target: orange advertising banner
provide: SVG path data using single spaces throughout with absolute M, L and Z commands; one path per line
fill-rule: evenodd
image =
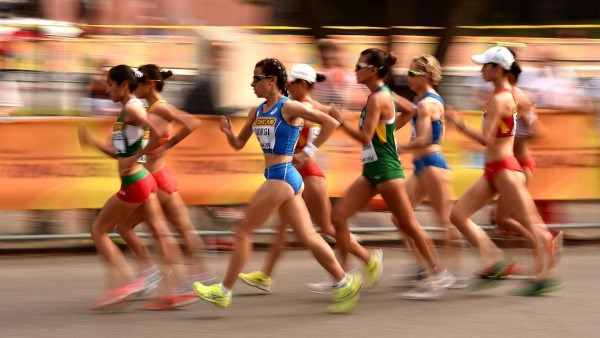
M 114 120 L 109 118 L 8 118 L 0 120 L 0 210 L 98 208 L 120 187 L 116 161 L 93 149 L 80 149 L 76 132 L 80 124 L 86 124 L 98 138 L 109 138 Z M 262 153 L 255 138 L 251 138 L 245 148 L 237 152 L 230 148 L 220 130 L 218 117 L 203 117 L 200 128 L 169 152 L 167 162 L 179 180 L 179 189 L 188 205 L 227 205 L 247 203 L 264 180 L 264 165 Z M 600 145 L 594 116 L 576 112 L 541 111 L 539 116 L 548 130 L 549 137 L 533 143 L 533 152 L 538 165 L 530 189 L 535 199 L 556 200 L 579 200 L 600 199 Z M 317 160 L 326 173 L 332 198 L 341 196 L 361 172 L 360 145 L 340 130 L 318 151 Z M 481 175 L 484 161 L 483 148 L 455 132 L 454 128 L 449 127 L 443 149 L 453 171 L 453 187 L 458 197 Z M 398 144 L 405 144 L 410 138 L 410 127 L 406 126 L 397 133 Z M 401 160 L 408 176 L 412 174 L 412 160 L 410 154 L 401 154 Z M 480 125 L 480 115 L 474 112 L 462 113 L 473 126 Z M 245 120 L 244 116 L 232 117 L 235 131 L 239 131 Z M 357 123 L 357 114 L 352 114 L 348 123 Z

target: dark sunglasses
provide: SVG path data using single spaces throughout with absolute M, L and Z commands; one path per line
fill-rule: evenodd
M 253 83 L 256 83 L 262 80 L 262 79 L 274 77 L 270 75 L 256 75 L 254 76 L 253 77 Z
M 407 72 L 407 76 L 410 77 L 424 76 L 427 75 L 426 73 L 418 71 L 410 70 L 410 68 Z
M 372 68 L 376 66 L 372 65 L 359 62 L 355 64 L 355 72 L 357 72 L 364 68 Z

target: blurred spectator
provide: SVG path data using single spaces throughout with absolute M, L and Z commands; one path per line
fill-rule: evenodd
M 92 116 L 116 116 L 121 109 L 121 105 L 112 101 L 106 92 L 107 80 L 107 73 L 111 63 L 107 60 L 100 59 L 92 62 L 93 71 L 90 75 L 87 91 L 89 97 L 83 97 L 81 100 L 81 106 L 80 108 L 85 115 Z
M 18 84 L 13 78 L 13 74 L 6 69 L 7 62 L 6 58 L 10 57 L 10 51 L 7 42 L 3 40 L 0 50 L 0 117 L 10 116 L 12 112 L 24 106 L 22 96 Z
M 587 110 L 588 104 L 586 94 L 581 80 L 572 68 L 558 66 L 556 57 L 553 51 L 548 48 L 554 48 L 549 46 L 544 49 L 540 49 L 540 61 L 535 63 L 537 69 L 528 71 L 524 71 L 520 79 L 520 86 L 533 94 L 532 100 L 538 108 Z
M 322 66 L 318 71 L 327 77 L 326 81 L 315 84 L 313 93 L 316 100 L 324 104 L 336 104 L 348 110 L 361 110 L 367 99 L 369 92 L 365 87 L 357 84 L 354 71 L 344 66 L 342 61 L 341 52 L 338 45 L 332 40 L 328 39 L 320 39 L 318 43 Z
M 183 109 L 191 114 L 216 115 L 222 114 L 219 108 L 219 104 L 220 94 L 219 89 L 221 81 L 220 70 L 223 50 L 223 46 L 209 41 L 205 46 L 207 48 L 201 49 L 200 53 L 206 53 L 206 58 L 203 58 L 199 65 L 198 74 L 192 89 L 188 92 L 185 98 Z

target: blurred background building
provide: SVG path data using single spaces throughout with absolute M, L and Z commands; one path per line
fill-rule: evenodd
M 600 126 L 600 2 L 596 0 L 506 0 L 500 3 L 488 0 L 431 0 L 426 2 L 414 0 L 16 0 L 0 0 L 0 128 L 0 142 L 0 179 L 3 185 L 28 170 L 12 170 L 25 157 L 41 168 L 53 161 L 50 152 L 32 155 L 13 147 L 14 117 L 65 116 L 105 117 L 114 115 L 121 108 L 107 99 L 104 88 L 107 69 L 117 64 L 140 65 L 152 62 L 170 70 L 176 75 L 166 83 L 164 94 L 172 104 L 199 115 L 246 114 L 250 106 L 260 103 L 250 88 L 255 62 L 266 57 L 277 57 L 288 67 L 295 63 L 307 63 L 329 75 L 329 80 L 316 86 L 315 96 L 324 102 L 340 104 L 346 111 L 359 111 L 369 93 L 355 83 L 353 68 L 361 50 L 372 46 L 392 51 L 399 57 L 390 82 L 395 91 L 412 100 L 404 75 L 411 59 L 424 53 L 435 55 L 444 67 L 444 79 L 439 88 L 446 101 L 455 108 L 476 116 L 491 87 L 482 81 L 479 69 L 468 57 L 497 44 L 512 47 L 524 69 L 519 85 L 529 91 L 538 107 L 554 111 L 544 117 L 559 127 L 575 128 L 579 140 L 540 146 L 537 157 L 545 168 L 589 169 L 592 188 L 600 187 L 598 133 Z M 481 163 L 481 151 L 458 141 L 448 145 L 474 169 Z M 60 208 L 59 202 L 45 206 L 41 197 L 24 209 Z M 60 180 L 70 176 L 41 170 L 39 177 Z M 579 198 L 588 191 L 568 187 L 563 190 Z M 12 196 L 0 194 L 0 209 L 8 209 L 1 202 L 16 200 Z M 80 157 L 69 153 L 63 157 L 79 166 Z M 566 201 L 566 196 L 549 192 L 544 196 Z M 38 212 L 29 214 L 45 219 L 52 218 Z M 589 131 L 590 117 L 597 125 Z

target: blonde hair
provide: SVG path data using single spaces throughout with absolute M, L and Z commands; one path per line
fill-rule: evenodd
M 438 60 L 433 56 L 428 54 L 424 54 L 412 60 L 412 63 L 416 66 L 417 70 L 426 73 L 430 78 L 433 85 L 438 85 L 442 80 L 442 71 L 441 66 Z

